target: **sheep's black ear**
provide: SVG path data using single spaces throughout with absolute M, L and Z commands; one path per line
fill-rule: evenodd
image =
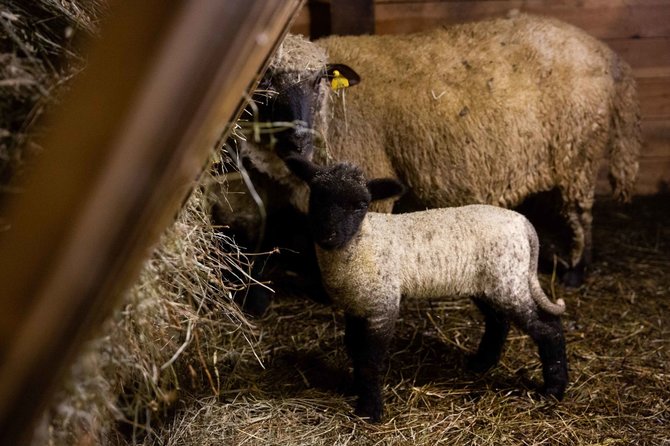
M 380 179 L 375 179 L 367 181 L 367 187 L 373 200 L 380 200 L 404 194 L 405 188 L 398 180 L 391 178 L 382 178 Z
M 336 70 L 340 76 L 347 80 L 347 86 L 353 86 L 359 84 L 361 79 L 357 72 L 350 67 L 344 64 L 326 64 L 326 77 L 330 83 L 336 76 Z
M 301 179 L 306 182 L 310 182 L 315 175 L 321 170 L 321 167 L 303 157 L 292 155 L 284 158 L 284 162 L 291 172 Z

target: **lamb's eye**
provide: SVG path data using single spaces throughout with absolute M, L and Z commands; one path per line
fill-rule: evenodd
M 358 201 L 357 207 L 358 209 L 362 209 L 367 207 L 368 205 L 367 201 L 360 201 L 359 203 Z

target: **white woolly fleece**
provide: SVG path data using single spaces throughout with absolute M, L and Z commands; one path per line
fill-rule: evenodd
M 565 305 L 562 299 L 553 304 L 542 291 L 537 280 L 537 236 L 532 226 L 525 217 L 513 211 L 486 205 L 472 205 L 456 208 L 437 209 L 398 215 L 367 213 L 358 234 L 343 249 L 325 250 L 317 246 L 317 254 L 324 284 L 334 302 L 348 313 L 370 319 L 373 329 L 396 314 L 401 296 L 421 298 L 457 296 L 479 297 L 516 319 L 527 320 L 539 310 L 557 315 L 564 311 Z

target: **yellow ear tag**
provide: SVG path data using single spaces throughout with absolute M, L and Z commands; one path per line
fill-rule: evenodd
M 338 70 L 334 70 L 333 73 L 333 77 L 331 81 L 331 88 L 335 91 L 337 91 L 341 89 L 349 87 L 349 83 L 348 79 L 343 76 Z

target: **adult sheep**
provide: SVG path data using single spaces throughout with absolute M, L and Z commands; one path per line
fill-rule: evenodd
M 591 259 L 592 209 L 598 169 L 603 157 L 609 156 L 609 177 L 616 198 L 629 199 L 637 173 L 640 142 L 639 110 L 631 68 L 604 44 L 571 25 L 552 19 L 520 14 L 513 17 L 452 26 L 410 35 L 334 36 L 312 43 L 299 36 L 288 36 L 273 59 L 256 96 L 258 122 L 285 122 L 269 136 L 258 132 L 250 136 L 242 151 L 258 169 L 290 187 L 292 203 L 305 212 L 307 188 L 290 176 L 280 157 L 298 153 L 322 165 L 344 160 L 359 164 L 369 177 L 395 177 L 407 185 L 418 209 L 480 203 L 513 208 L 533 194 L 557 189 L 561 198 L 560 211 L 573 234 L 564 282 L 578 285 Z M 359 78 L 345 66 L 328 66 L 329 61 L 346 63 L 360 73 L 360 86 L 335 90 L 341 78 L 333 79 L 334 67 L 353 85 Z M 388 202 L 375 205 L 376 211 L 391 212 L 393 204 Z
M 564 337 L 559 315 L 565 311 L 564 301 L 551 302 L 541 289 L 537 276 L 539 245 L 537 234 L 528 220 L 516 212 L 489 205 L 471 205 L 453 208 L 434 209 L 397 215 L 367 212 L 371 201 L 400 194 L 404 188 L 397 180 L 389 178 L 367 180 L 358 167 L 347 162 L 325 167 L 319 166 L 301 157 L 286 157 L 288 167 L 310 186 L 308 218 L 325 287 L 335 304 L 345 310 L 345 342 L 353 363 L 355 388 L 358 394 L 357 412 L 379 422 L 383 413 L 382 381 L 391 340 L 399 312 L 401 298 L 471 297 L 485 316 L 485 331 L 476 354 L 471 358 L 470 367 L 477 371 L 484 371 L 498 363 L 512 321 L 528 334 L 537 345 L 543 368 L 544 392 L 560 400 L 569 381 Z

